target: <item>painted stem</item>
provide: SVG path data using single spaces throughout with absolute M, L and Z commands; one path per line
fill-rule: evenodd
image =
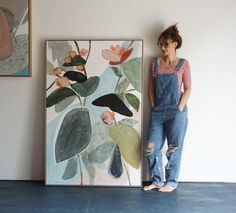
M 77 41 L 74 40 L 74 42 L 76 46 L 78 53 L 79 56 L 80 54 L 80 49 L 78 44 Z
M 87 73 L 84 65 L 84 73 L 86 76 L 87 78 Z
M 115 90 L 114 91 L 116 92 L 117 87 L 121 78 L 122 77 L 119 77 L 115 87 Z
M 91 40 L 89 40 L 89 47 L 88 54 L 85 60 L 86 60 L 86 63 L 90 54 L 91 48 Z
M 82 101 L 79 94 L 71 87 L 70 89 L 74 92 L 78 99 L 79 99 L 81 106 L 83 106 Z
M 130 89 L 126 91 L 124 92 L 126 93 L 131 91 L 135 91 L 135 89 Z
M 125 161 L 123 159 L 123 164 L 125 168 L 127 175 L 129 183 L 129 186 L 131 186 L 130 176 L 129 175 L 127 167 Z
M 53 81 L 53 83 L 45 90 L 48 91 L 55 83 L 55 81 Z
M 128 50 L 134 41 L 133 39 L 127 48 L 127 50 Z
M 80 168 L 81 184 L 83 187 L 83 177 L 82 166 L 81 162 L 80 155 L 78 155 Z

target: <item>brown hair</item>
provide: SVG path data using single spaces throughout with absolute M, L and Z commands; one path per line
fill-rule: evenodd
M 161 40 L 165 40 L 165 41 L 169 39 L 170 39 L 174 42 L 177 42 L 178 44 L 176 48 L 177 49 L 179 49 L 182 45 L 182 39 L 180 35 L 179 36 L 179 31 L 177 25 L 178 24 L 175 24 L 171 26 L 164 30 L 161 34 L 158 39 L 158 46 Z

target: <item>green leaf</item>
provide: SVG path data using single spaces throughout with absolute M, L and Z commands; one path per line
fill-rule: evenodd
M 56 139 L 55 150 L 55 155 L 56 163 L 58 163 L 68 159 L 76 155 L 77 155 L 83 151 L 87 148 L 90 142 L 91 138 L 92 130 L 89 112 L 87 108 L 74 108 L 69 111 L 65 116 L 62 122 Z
M 115 74 L 116 76 L 121 77 L 122 77 L 122 73 L 121 70 L 116 67 L 111 67 L 111 68 Z
M 133 119 L 132 119 L 127 118 L 123 119 L 117 122 L 120 124 L 126 124 L 132 126 L 136 125 L 137 123 L 138 125 L 138 121 Z
M 116 93 L 120 94 L 124 92 L 128 87 L 130 83 L 127 78 L 126 78 L 122 80 L 118 85 L 116 89 Z
M 46 99 L 46 106 L 47 108 L 52 106 L 58 103 L 68 97 L 75 95 L 75 92 L 72 90 L 66 87 L 61 87 L 63 88 L 59 88 L 53 91 Z
M 60 103 L 55 104 L 55 111 L 58 113 L 62 111 L 68 107 L 71 103 L 73 103 L 76 98 L 76 96 L 74 95 L 69 97 L 68 97 L 59 102 Z
M 93 77 L 91 77 L 86 81 L 83 83 L 75 83 L 71 85 L 72 88 L 83 97 L 86 97 L 92 94 L 98 87 L 100 80 L 101 79 L 97 76 Z
M 123 71 L 125 75 L 132 85 L 137 91 L 141 92 L 141 81 L 142 63 L 142 58 L 136 57 L 138 58 L 134 58 L 128 61 L 123 64 L 122 65 Z
M 16 24 L 15 20 L 15 16 L 9 9 L 4 7 L 0 7 L 1 10 L 4 14 L 8 22 L 9 28 L 11 33 L 12 33 L 14 28 L 15 28 Z
M 126 93 L 125 96 L 131 106 L 138 112 L 140 104 L 140 102 L 138 98 L 134 95 L 130 93 Z
M 139 168 L 141 159 L 141 140 L 139 135 L 136 130 L 132 127 L 128 125 L 122 124 L 117 124 L 119 125 L 114 125 L 109 128 L 109 132 L 110 136 L 118 146 L 125 161 L 133 167 L 137 169 Z
M 100 164 L 104 162 L 110 157 L 115 146 L 115 144 L 110 142 L 106 142 L 108 143 L 105 143 L 99 146 L 94 150 L 93 150 L 90 152 L 88 157 L 89 161 L 97 164 Z
M 95 179 L 95 168 L 93 164 L 94 163 L 91 163 L 88 159 L 88 153 L 89 152 L 85 151 L 81 153 L 84 165 L 89 175 L 90 179 L 90 184 L 93 184 Z
M 64 59 L 69 56 L 69 51 L 72 50 L 72 46 L 70 45 L 68 41 L 48 41 L 48 48 L 51 49 L 52 55 L 52 59 L 54 62 L 57 58 L 59 67 L 61 67 L 64 63 Z
M 53 72 L 55 67 L 53 65 L 48 59 L 47 61 L 47 73 L 48 75 L 52 75 L 55 76 L 54 72 Z
M 72 157 L 74 158 L 69 159 L 64 173 L 63 175 L 63 179 L 66 180 L 73 178 L 76 174 L 77 172 L 78 158 L 76 157 Z

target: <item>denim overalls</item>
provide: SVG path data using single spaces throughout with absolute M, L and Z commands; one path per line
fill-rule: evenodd
M 154 83 L 155 105 L 151 113 L 148 136 L 148 142 L 154 143 L 154 147 L 147 155 L 154 184 L 160 187 L 164 185 L 164 177 L 162 161 L 162 155 L 161 150 L 163 146 L 166 138 L 168 145 L 168 149 L 166 155 L 168 162 L 165 168 L 165 179 L 167 184 L 175 188 L 177 187 L 178 182 L 177 182 L 179 174 L 181 158 L 183 143 L 187 127 L 188 120 L 187 115 L 187 106 L 185 106 L 182 112 L 179 111 L 178 106 L 181 96 L 178 91 L 178 82 L 177 73 L 180 69 L 184 59 L 179 59 L 179 61 L 175 68 L 176 69 L 175 73 L 169 74 L 159 74 L 157 68 L 157 58 L 154 58 L 153 61 Z

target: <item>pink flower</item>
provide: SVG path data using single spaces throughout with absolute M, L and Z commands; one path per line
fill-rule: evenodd
M 88 50 L 83 48 L 83 49 L 80 50 L 80 55 L 81 57 L 85 57 L 88 53 Z
M 68 78 L 66 77 L 60 77 L 56 79 L 55 82 L 58 87 L 65 87 L 69 86 L 70 83 Z
M 76 51 L 73 51 L 73 50 L 69 52 L 69 56 L 70 58 L 74 58 L 77 54 L 76 55 Z
M 104 58 L 104 59 L 108 60 L 111 65 L 117 65 L 122 63 L 129 57 L 133 50 L 133 48 L 127 49 L 127 51 L 124 47 L 120 47 L 119 45 L 116 45 L 114 48 L 113 44 L 110 48 L 110 50 L 108 49 L 102 50 L 102 55 Z
M 100 117 L 103 121 L 105 123 L 109 125 L 112 124 L 115 118 L 115 113 L 111 111 L 104 111 L 100 116 Z

